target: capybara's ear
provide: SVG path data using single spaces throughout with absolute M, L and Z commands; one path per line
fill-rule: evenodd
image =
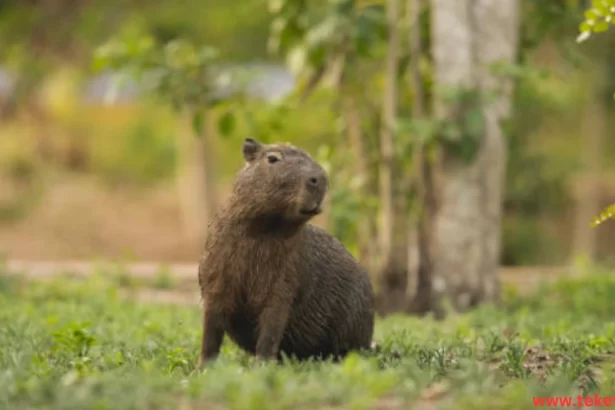
M 259 152 L 260 152 L 262 148 L 262 144 L 255 140 L 251 138 L 245 138 L 243 145 L 243 155 L 246 161 L 250 162 L 254 160 Z

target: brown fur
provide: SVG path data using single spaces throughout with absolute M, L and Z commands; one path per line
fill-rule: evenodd
M 246 138 L 243 149 L 246 166 L 238 173 L 231 195 L 211 223 L 199 269 L 199 282 L 203 299 L 203 328 L 200 365 L 217 356 L 225 333 L 244 350 L 261 358 L 281 360 L 282 354 L 299 359 L 333 357 L 340 358 L 352 350 L 369 349 L 374 329 L 374 297 L 368 274 L 337 239 L 307 222 L 321 211 L 321 204 L 329 185 L 325 170 L 306 153 L 288 144 L 264 145 Z

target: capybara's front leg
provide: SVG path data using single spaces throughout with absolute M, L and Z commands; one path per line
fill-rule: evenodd
M 290 301 L 277 298 L 271 301 L 261 313 L 259 319 L 259 332 L 256 347 L 256 354 L 257 358 L 268 360 L 276 359 L 290 313 Z
M 221 314 L 215 310 L 205 301 L 203 303 L 202 330 L 202 335 L 200 355 L 198 365 L 201 370 L 205 363 L 216 358 L 219 354 L 224 335 L 223 319 Z

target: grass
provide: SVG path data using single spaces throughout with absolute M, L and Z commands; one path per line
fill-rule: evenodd
M 219 361 L 202 373 L 195 370 L 200 333 L 200 311 L 198 306 L 157 305 L 123 299 L 116 277 L 99 274 L 85 280 L 65 277 L 50 281 L 26 282 L 18 277 L 0 275 L 0 408 L 5 409 L 253 409 L 338 408 L 361 409 L 374 408 L 393 409 L 531 409 L 533 396 L 586 396 L 615 394 L 612 372 L 615 326 L 615 279 L 604 273 L 596 273 L 585 279 L 561 281 L 537 291 L 537 295 L 522 297 L 509 293 L 501 307 L 484 307 L 464 315 L 453 315 L 440 323 L 430 319 L 398 316 L 377 321 L 376 337 L 382 350 L 372 355 L 352 355 L 340 364 L 316 363 L 257 364 L 226 340 Z

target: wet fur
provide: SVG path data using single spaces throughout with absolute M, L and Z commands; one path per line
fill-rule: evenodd
M 200 358 L 201 365 L 218 356 L 224 333 L 247 352 L 263 358 L 280 359 L 282 354 L 299 359 L 314 357 L 342 357 L 352 350 L 370 348 L 374 325 L 374 299 L 370 281 L 366 272 L 338 240 L 323 230 L 308 223 L 311 217 L 301 214 L 301 209 L 311 209 L 315 203 L 321 204 L 328 183 L 324 170 L 305 153 L 289 145 L 264 145 L 248 140 L 244 145 L 244 156 L 248 162 L 238 175 L 230 197 L 211 224 L 199 268 L 199 282 L 203 299 L 203 335 Z M 272 165 L 266 161 L 270 152 L 281 159 Z M 319 182 L 306 188 L 305 180 L 313 177 Z

